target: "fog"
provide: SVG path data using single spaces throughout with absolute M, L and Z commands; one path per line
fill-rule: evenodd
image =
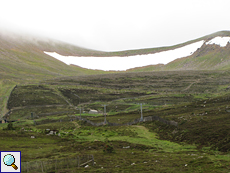
M 40 37 L 45 37 L 63 41 L 69 43 L 86 48 L 104 51 L 117 51 L 133 49 L 149 48 L 174 45 L 222 30 L 230 30 L 229 17 L 229 12 L 230 0 L 189 0 L 185 1 L 181 0 L 164 0 L 158 1 L 148 0 L 144 1 L 130 0 L 123 1 L 119 0 L 115 1 L 97 0 L 67 0 L 63 1 L 59 0 L 51 0 L 47 1 L 43 0 L 8 0 L 6 1 L 2 0 L 0 8 L 0 30 L 13 31 L 20 34 L 33 35 Z

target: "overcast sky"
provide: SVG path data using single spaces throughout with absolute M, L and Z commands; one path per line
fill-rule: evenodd
M 230 0 L 0 0 L 0 29 L 11 30 L 21 33 L 28 33 L 33 35 L 44 36 L 57 39 L 87 48 L 105 51 L 114 51 L 155 47 L 168 46 L 180 43 L 206 35 L 222 30 L 230 30 L 230 23 L 229 21 L 230 13 L 229 9 L 230 5 Z

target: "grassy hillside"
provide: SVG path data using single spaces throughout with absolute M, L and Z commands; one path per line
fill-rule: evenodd
M 13 91 L 7 105 L 11 112 L 8 119 L 16 120 L 13 124 L 14 130 L 5 130 L 1 128 L 7 128 L 7 124 L 0 124 L 0 138 L 2 142 L 0 146 L 3 150 L 17 150 L 22 151 L 22 161 L 25 166 L 27 161 L 47 162 L 49 160 L 68 159 L 87 154 L 92 154 L 96 163 L 86 168 L 83 166 L 78 168 L 69 166 L 63 167 L 58 172 L 129 172 L 133 171 L 144 172 L 229 172 L 229 160 L 229 100 L 230 96 L 229 87 L 230 73 L 226 71 L 168 71 L 164 72 L 125 73 L 113 74 L 104 74 L 85 76 L 60 77 L 44 81 L 37 84 L 18 85 Z M 126 123 L 140 117 L 140 107 L 139 103 L 143 103 L 143 116 L 145 117 L 153 115 L 178 122 L 178 127 L 167 125 L 158 121 L 145 122 L 130 126 L 106 126 L 95 127 L 82 121 L 72 120 L 75 116 L 80 116 L 79 107 L 87 112 L 91 109 L 102 111 L 106 103 L 107 121 L 121 124 Z M 93 122 L 103 122 L 105 117 L 100 114 L 90 115 L 82 110 L 81 115 Z M 47 135 L 46 129 L 56 130 L 60 135 Z M 30 136 L 35 136 L 34 140 Z M 33 117 L 30 116 L 33 111 Z
M 76 66 L 69 66 L 43 53 L 43 51 L 56 52 L 63 55 L 94 56 L 123 56 L 153 53 L 161 51 L 174 49 L 201 40 L 209 40 L 217 36 L 230 36 L 230 32 L 223 31 L 181 44 L 169 47 L 113 52 L 103 52 L 86 49 L 60 42 L 46 39 L 25 38 L 20 36 L 0 34 L 0 116 L 11 110 L 4 118 L 13 121 L 12 126 L 8 123 L 0 123 L 0 148 L 4 151 L 22 151 L 23 172 L 28 172 L 27 167 L 31 167 L 31 172 L 43 172 L 38 168 L 32 167 L 32 160 L 37 165 L 43 165 L 44 172 L 135 172 L 225 172 L 229 172 L 229 136 L 230 89 L 229 82 L 230 78 L 229 67 L 230 43 L 227 47 L 221 48 L 216 45 L 204 45 L 191 56 L 176 60 L 166 65 L 150 66 L 132 69 L 127 72 L 108 72 L 84 69 Z M 105 118 L 102 113 L 106 104 L 106 120 L 111 123 L 124 124 L 139 118 L 141 113 L 139 103 L 142 103 L 143 117 L 157 116 L 169 121 L 174 121 L 178 123 L 178 127 L 168 125 L 158 121 L 144 122 L 128 126 L 110 126 L 106 125 L 98 127 L 90 125 L 85 121 L 79 121 L 73 118 L 80 115 L 94 123 L 103 122 Z M 69 164 L 68 161 L 86 154 L 94 156 L 94 166 L 88 163 L 79 167 Z M 51 171 L 47 171 L 45 166 L 48 160 L 56 160 Z M 89 109 L 98 109 L 99 114 L 88 114 Z M 47 129 L 57 131 L 56 135 L 48 134 Z M 57 164 L 58 159 L 66 160 Z M 57 165 L 62 167 L 56 170 Z
M 173 46 L 156 48 L 115 52 L 103 52 L 86 49 L 61 42 L 47 39 L 40 39 L 28 38 L 16 35 L 9 36 L 9 35 L 0 34 L 0 58 L 1 62 L 0 67 L 1 80 L 6 79 L 12 79 L 17 82 L 23 79 L 23 83 L 31 80 L 36 81 L 46 78 L 51 78 L 54 76 L 72 76 L 81 75 L 100 74 L 111 73 L 98 70 L 90 70 L 74 66 L 69 66 L 43 53 L 43 51 L 56 52 L 62 55 L 89 56 L 126 56 L 133 55 L 154 53 L 167 50 L 171 50 L 177 48 L 202 40 L 208 41 L 216 36 L 229 36 L 230 32 L 226 31 L 222 31 L 191 41 Z M 229 46 L 222 48 L 218 46 L 209 45 L 205 45 L 196 52 L 196 53 L 189 57 L 176 60 L 166 65 L 148 66 L 147 67 L 135 68 L 128 71 L 135 71 L 133 72 L 159 70 L 163 71 L 168 70 L 211 70 L 228 69 L 229 51 Z
M 153 65 L 144 67 L 136 68 L 131 69 L 126 71 L 135 72 L 156 71 L 160 71 L 191 70 L 226 70 L 230 69 L 230 63 L 229 65 L 230 59 L 230 44 L 229 44 L 225 47 L 221 47 L 218 45 L 208 45 L 204 44 L 201 48 L 198 49 L 195 53 L 190 56 L 178 59 L 175 60 L 165 65 Z M 222 31 L 194 40 L 178 45 L 170 47 L 165 48 L 165 50 L 168 50 L 176 48 L 187 45 L 187 44 L 197 42 L 195 41 L 205 40 L 206 42 L 217 36 L 230 36 L 230 31 Z M 158 48 L 162 51 L 164 49 Z
M 65 55 L 78 54 L 79 56 L 97 54 L 100 52 L 85 49 L 60 42 L 47 40 L 47 41 L 28 40 L 21 38 L 13 38 L 6 36 L 0 35 L 0 55 L 1 61 L 0 72 L 4 74 L 13 78 L 23 78 L 27 80 L 32 78 L 37 79 L 44 79 L 45 75 L 48 78 L 52 76 L 63 76 L 67 75 L 69 76 L 103 73 L 102 71 L 98 71 L 88 70 L 73 66 L 69 66 L 43 53 L 43 51 L 57 52 Z
M 230 36 L 230 31 L 220 31 L 206 36 L 189 41 L 188 41 L 184 43 L 179 44 L 171 46 L 165 47 L 152 48 L 142 49 L 129 50 L 123 51 L 113 52 L 107 53 L 107 55 L 120 56 L 126 56 L 137 55 L 148 54 L 155 53 L 163 51 L 170 50 L 182 47 L 187 45 L 190 44 L 203 40 L 210 40 L 215 37 L 218 36 Z
M 15 35 L 5 35 L 0 33 L 0 84 L 0 114 L 3 115 L 6 111 L 6 103 L 10 92 L 10 88 L 12 88 L 17 84 L 37 83 L 42 80 L 49 79 L 60 76 L 73 76 L 84 75 L 99 74 L 110 73 L 106 72 L 97 70 L 90 70 L 82 68 L 75 66 L 69 66 L 43 53 L 45 51 L 57 52 L 65 55 L 69 55 L 76 54 L 81 56 L 86 55 L 100 54 L 100 52 L 86 49 L 56 41 L 47 40 L 39 41 L 39 39 L 25 38 L 21 36 Z
M 217 45 L 204 45 L 197 51 L 192 55 L 184 58 L 177 59 L 165 65 L 151 66 L 127 70 L 130 71 L 134 72 L 149 71 L 159 71 L 180 70 L 229 70 L 230 68 L 230 44 L 229 44 L 225 47 L 221 47 Z
M 7 93 L 10 92 L 9 88 L 13 88 L 17 84 L 23 83 L 24 84 L 32 83 L 47 79 L 47 80 L 54 77 L 88 75 L 115 73 L 113 72 L 107 72 L 99 70 L 92 70 L 86 69 L 76 66 L 69 66 L 43 53 L 43 51 L 56 52 L 63 55 L 88 56 L 124 56 L 153 53 L 178 48 L 201 40 L 205 40 L 207 41 L 217 36 L 230 36 L 230 31 L 222 31 L 210 35 L 180 44 L 174 46 L 135 50 L 131 50 L 116 52 L 103 52 L 86 49 L 61 42 L 42 38 L 36 39 L 32 37 L 15 35 L 16 34 L 8 34 L 0 33 L 0 71 L 1 93 L 5 93 L 0 95 L 0 105 L 4 105 L 0 109 L 1 115 L 6 112 Z M 229 61 L 230 45 L 221 49 L 218 45 L 204 45 L 196 52 L 192 56 L 178 59 L 166 65 L 159 65 L 136 68 L 128 70 L 128 72 L 162 71 L 181 70 L 229 70 Z

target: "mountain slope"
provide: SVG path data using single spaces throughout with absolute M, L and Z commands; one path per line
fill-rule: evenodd
M 69 56 L 125 56 L 149 54 L 157 53 L 162 51 L 171 50 L 178 48 L 203 40 L 206 42 L 218 36 L 230 36 L 230 31 L 222 31 L 180 44 L 168 47 L 152 48 L 147 49 L 131 50 L 116 52 L 104 52 L 86 49 L 61 42 L 47 39 L 42 39 L 28 38 L 21 36 L 0 33 L 0 79 L 13 79 L 17 81 L 23 80 L 24 81 L 30 79 L 42 79 L 57 76 L 61 76 L 66 75 L 70 76 L 92 74 L 101 74 L 109 72 L 91 70 L 82 68 L 75 66 L 69 66 L 45 54 L 44 51 L 49 52 L 56 52 L 59 54 Z M 178 59 L 165 65 L 156 65 L 137 68 L 127 70 L 130 72 L 162 70 L 162 71 L 167 70 L 220 70 L 229 69 L 229 56 L 230 48 L 229 44 L 225 47 L 221 47 L 217 45 L 208 45 L 204 44 L 202 47 L 189 57 Z
M 136 55 L 151 54 L 178 48 L 203 40 L 206 42 L 218 36 L 227 37 L 225 36 L 230 36 L 230 31 L 222 31 L 210 35 L 173 46 L 167 47 L 153 48 L 115 52 L 104 52 L 87 49 L 65 43 L 58 41 L 41 38 L 22 36 L 11 33 L 0 32 L 0 113 L 7 111 L 5 106 L 10 92 L 14 85 L 38 82 L 42 80 L 65 76 L 73 76 L 84 75 L 99 74 L 114 73 L 112 72 L 107 72 L 99 70 L 91 70 L 71 65 L 67 65 L 44 53 L 44 51 L 49 52 L 56 52 L 62 55 L 71 56 L 98 56 L 102 57 L 109 56 L 127 56 Z M 165 65 L 161 64 L 142 67 L 128 70 L 127 72 L 163 71 L 178 70 L 230 70 L 230 44 L 224 47 L 220 47 L 219 45 L 209 45 L 203 44 L 203 46 L 190 56 L 175 60 Z
M 199 49 L 190 56 L 178 59 L 175 60 L 165 65 L 161 64 L 148 66 L 139 68 L 134 68 L 127 71 L 133 72 L 152 71 L 157 71 L 178 70 L 229 70 L 230 68 L 230 44 L 229 42 L 226 46 L 222 47 L 216 44 L 205 44 L 207 43 L 214 38 L 218 37 L 229 37 L 230 35 L 230 31 L 222 31 L 191 41 L 183 44 L 183 45 L 187 45 L 187 43 L 192 43 L 196 41 L 204 40 L 205 42 Z M 178 45 L 174 47 L 178 47 L 180 45 Z
M 96 54 L 100 54 L 102 52 L 85 49 L 79 47 L 56 41 L 46 40 L 41 41 L 34 39 L 29 40 L 21 37 L 13 37 L 7 36 L 0 34 L 0 79 L 12 79 L 17 80 L 40 79 L 63 75 L 80 75 L 100 73 L 106 73 L 102 71 L 95 71 L 84 69 L 78 67 L 72 66 L 68 66 L 57 60 L 43 53 L 43 51 L 51 51 L 58 52 L 64 55 L 76 55 L 83 56 Z
M 0 117 L 7 112 L 6 105 L 7 105 L 7 101 L 12 90 L 16 84 L 23 84 L 39 82 L 39 81 L 63 76 L 73 76 L 82 75 L 99 74 L 110 73 L 108 72 L 91 70 L 85 69 L 75 66 L 69 66 L 45 54 L 43 51 L 51 51 L 58 52 L 64 55 L 77 55 L 84 56 L 88 55 L 101 54 L 102 52 L 85 49 L 79 47 L 56 41 L 45 39 L 40 39 L 30 38 L 13 34 L 14 33 L 4 33 L 0 32 Z
M 228 58 L 229 52 L 229 48 L 228 44 L 223 46 L 216 43 L 219 41 L 227 43 L 230 39 L 229 34 L 230 36 L 230 31 L 222 31 L 210 35 L 181 44 L 176 45 L 168 47 L 153 48 L 149 49 L 132 50 L 116 52 L 102 52 L 91 57 L 86 58 L 77 56 L 66 57 L 59 53 L 49 53 L 47 54 L 67 64 L 74 64 L 83 67 L 92 69 L 115 70 L 126 70 L 132 72 L 149 71 L 162 70 L 160 71 L 171 70 L 214 70 L 229 69 Z M 105 62 L 103 58 L 95 58 L 98 56 L 102 56 L 107 58 Z M 148 65 L 151 64 L 158 64 L 159 65 Z M 87 62 L 94 62 L 95 62 L 90 64 Z M 158 63 L 163 63 L 166 65 L 160 64 Z M 216 44 L 211 44 L 211 42 L 214 43 Z

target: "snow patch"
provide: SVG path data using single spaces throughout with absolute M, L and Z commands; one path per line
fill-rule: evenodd
M 54 52 L 44 52 L 44 53 L 57 59 L 63 62 L 68 65 L 73 64 L 84 68 L 102 70 L 107 71 L 111 70 L 120 71 L 126 70 L 131 68 L 147 66 L 149 65 L 166 64 L 176 59 L 186 57 L 191 55 L 192 54 L 205 43 L 204 42 L 203 40 L 198 42 L 187 45 L 183 47 L 172 50 L 165 51 L 157 53 L 144 55 L 139 55 L 124 57 L 87 57 L 67 56 L 63 56 Z
M 230 43 L 230 37 L 216 37 L 211 40 L 205 43 L 207 44 L 205 45 L 210 44 L 216 44 L 220 46 L 221 47 L 225 47 L 226 46 L 229 41 Z

